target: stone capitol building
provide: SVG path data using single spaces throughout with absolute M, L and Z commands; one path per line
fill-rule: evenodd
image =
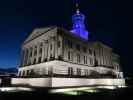
M 72 16 L 72 20 L 73 24 L 72 30 L 69 31 L 63 28 L 55 26 L 53 26 L 42 28 L 38 28 L 34 29 L 27 39 L 26 39 L 22 45 L 21 60 L 21 64 L 18 71 L 18 78 L 21 79 L 33 78 L 37 80 L 39 78 L 48 78 L 55 78 L 68 79 L 67 82 L 72 82 L 68 80 L 70 79 L 81 79 L 88 80 L 95 79 L 96 81 L 99 79 L 103 80 L 106 79 L 117 79 L 121 81 L 115 83 L 118 85 L 121 83 L 121 85 L 125 84 L 122 79 L 124 79 L 122 70 L 120 64 L 120 56 L 115 53 L 114 53 L 112 48 L 98 41 L 89 41 L 89 32 L 86 30 L 85 25 L 85 15 L 83 15 L 77 7 L 76 13 Z M 88 84 L 84 84 L 82 85 L 86 85 Z M 58 83 L 60 83 L 59 80 Z

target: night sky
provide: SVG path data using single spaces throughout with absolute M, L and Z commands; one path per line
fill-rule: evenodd
M 26 38 L 32 31 L 34 28 L 41 27 L 45 27 L 51 25 L 55 25 L 59 26 L 64 27 L 69 30 L 70 30 L 72 25 L 71 20 L 71 16 L 75 13 L 74 0 L 1 0 L 0 3 L 0 68 L 8 68 L 15 67 L 19 66 L 21 45 Z M 88 30 L 94 34 L 94 38 L 110 46 L 115 49 L 115 52 L 119 54 L 121 57 L 121 64 L 126 75 L 131 75 L 133 74 L 132 57 L 132 33 L 133 35 L 131 26 L 133 26 L 132 22 L 133 22 L 132 10 L 133 8 L 131 4 L 133 4 L 131 2 L 119 0 L 80 0 L 80 10 L 86 17 L 86 26 Z

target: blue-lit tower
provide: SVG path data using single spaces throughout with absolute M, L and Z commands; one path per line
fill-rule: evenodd
M 85 15 L 82 14 L 79 9 L 78 3 L 76 3 L 76 12 L 72 17 L 73 27 L 71 31 L 72 33 L 84 39 L 88 40 L 88 31 L 86 30 L 84 20 L 85 22 Z

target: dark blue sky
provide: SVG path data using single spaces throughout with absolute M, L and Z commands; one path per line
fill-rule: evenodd
M 73 0 L 2 0 L 4 1 L 0 1 L 0 68 L 6 68 L 15 67 L 19 65 L 20 53 L 21 44 L 31 32 L 34 28 L 39 27 L 44 27 L 50 25 L 55 25 L 62 26 L 68 29 L 72 28 L 71 27 L 71 17 L 75 10 L 74 7 Z M 130 73 L 131 74 L 133 69 L 131 65 L 131 53 L 132 49 L 131 38 L 132 28 L 131 30 L 132 22 L 132 17 L 133 17 L 131 13 L 132 11 L 131 3 L 126 1 L 116 0 L 117 1 L 111 0 L 80 0 L 80 8 L 82 13 L 86 15 L 86 24 L 87 28 L 90 32 L 94 32 L 94 35 L 96 39 L 102 41 L 107 44 L 114 48 L 116 53 L 120 54 L 123 68 L 126 73 Z

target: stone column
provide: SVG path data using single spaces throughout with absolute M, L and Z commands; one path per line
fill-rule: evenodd
M 27 48 L 26 50 L 25 61 L 25 65 L 29 64 L 28 63 L 28 56 L 29 52 Z
M 56 43 L 55 45 L 56 41 L 55 43 L 55 37 L 51 37 L 52 50 L 51 53 L 53 58 L 54 57 L 55 59 L 55 47 Z
M 32 53 L 31 64 L 33 64 L 34 58 L 34 56 L 35 46 L 32 46 Z
M 45 40 L 44 43 L 44 59 L 48 59 L 48 40 Z
M 50 49 L 50 38 L 48 39 L 47 52 L 47 57 L 48 61 L 50 58 L 50 54 L 51 50 Z
M 43 42 L 42 47 L 42 57 L 41 62 L 43 62 L 45 57 L 45 42 Z
M 32 48 L 28 48 L 28 52 L 27 59 L 28 57 L 27 61 L 27 65 L 31 64 L 30 63 L 30 54 L 31 50 L 30 49 Z
M 39 52 L 40 44 L 38 42 L 37 47 L 37 54 L 36 59 L 36 63 L 38 63 L 39 57 Z

